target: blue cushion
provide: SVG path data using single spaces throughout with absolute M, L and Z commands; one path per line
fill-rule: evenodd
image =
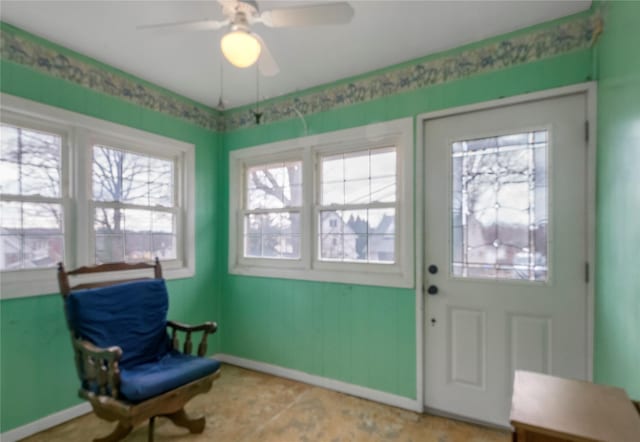
M 216 360 L 186 355 L 176 351 L 171 351 L 158 361 L 140 365 L 130 368 L 121 370 L 121 380 L 120 391 L 129 401 L 138 402 L 158 395 L 217 371 L 220 366 L 220 362 Z
M 120 363 L 121 368 L 129 368 L 137 365 L 160 360 L 172 350 L 166 328 L 166 317 L 168 309 L 168 296 L 164 280 L 142 280 L 98 288 L 74 291 L 66 299 L 67 316 L 71 326 L 79 336 L 100 347 L 119 346 L 124 351 Z

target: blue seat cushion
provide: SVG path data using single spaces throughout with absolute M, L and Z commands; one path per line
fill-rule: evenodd
M 130 402 L 139 402 L 166 392 L 215 372 L 220 368 L 220 362 L 216 360 L 188 355 L 175 351 L 171 351 L 158 361 L 139 365 L 121 370 L 121 380 L 120 391 Z
M 172 349 L 166 329 L 166 319 L 168 308 L 168 295 L 164 280 L 142 280 L 103 287 L 73 291 L 66 299 L 67 316 L 70 325 L 77 335 L 100 347 L 119 346 L 123 352 L 120 364 L 121 368 L 130 368 L 138 365 L 160 360 Z

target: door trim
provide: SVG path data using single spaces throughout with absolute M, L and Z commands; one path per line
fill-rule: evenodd
M 593 81 L 499 99 L 419 114 L 416 116 L 415 179 L 415 211 L 416 223 L 415 242 L 416 246 L 415 273 L 416 277 L 415 292 L 416 326 L 416 399 L 426 410 L 426 398 L 424 392 L 426 357 L 424 348 L 425 318 L 425 296 L 423 292 L 424 276 L 424 250 L 422 246 L 425 237 L 424 186 L 425 182 L 424 167 L 424 146 L 425 136 L 424 129 L 425 123 L 429 120 L 524 103 L 584 93 L 586 98 L 586 112 L 588 124 L 587 133 L 588 138 L 587 143 L 586 185 L 587 235 L 586 241 L 589 270 L 589 279 L 586 290 L 587 302 L 586 335 L 587 333 L 587 380 L 593 381 L 594 347 L 594 311 L 596 268 L 596 245 L 595 240 L 596 200 L 597 100 L 597 82 Z

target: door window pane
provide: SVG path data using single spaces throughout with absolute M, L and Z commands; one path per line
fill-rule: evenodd
M 466 277 L 547 281 L 548 270 L 547 265 L 548 200 L 547 165 L 548 131 L 534 131 L 493 137 L 455 142 L 452 146 L 453 181 L 452 186 L 452 270 L 455 277 Z

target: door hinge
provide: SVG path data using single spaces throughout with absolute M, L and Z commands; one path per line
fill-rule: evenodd
M 585 123 L 584 127 L 585 132 L 584 137 L 585 135 L 585 140 L 588 144 L 590 136 L 590 134 L 589 136 L 590 130 L 590 125 L 588 120 L 586 120 Z
M 588 283 L 589 283 L 590 279 L 590 267 L 589 262 L 585 262 L 585 282 Z

